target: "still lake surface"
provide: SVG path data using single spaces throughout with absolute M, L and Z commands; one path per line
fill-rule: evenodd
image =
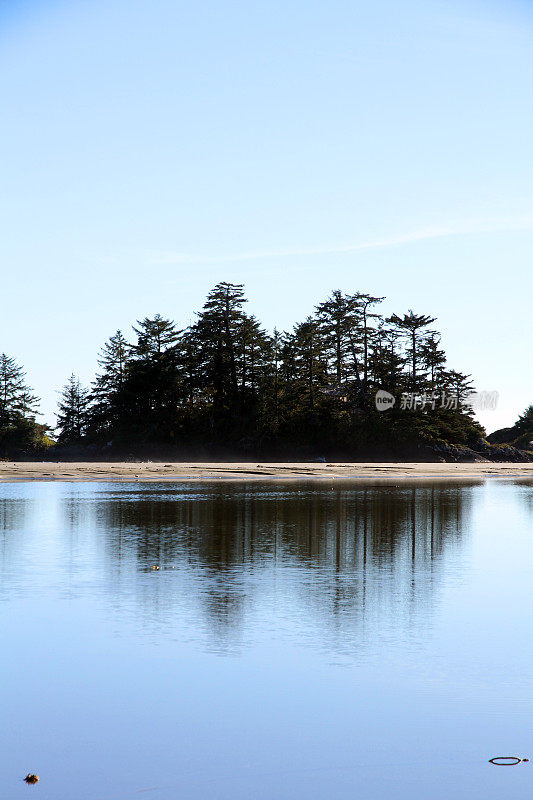
M 422 800 L 532 798 L 533 763 L 503 768 L 486 763 L 495 755 L 533 756 L 533 483 L 492 480 L 485 482 L 242 482 L 122 484 L 17 483 L 0 485 L 0 714 L 0 797 L 9 800 L 30 796 L 46 800 L 108 800 L 146 797 L 161 800 L 346 800 Z M 40 784 L 29 788 L 21 781 L 27 772 L 39 772 Z

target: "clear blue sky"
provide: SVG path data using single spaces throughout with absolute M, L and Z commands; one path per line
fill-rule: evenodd
M 186 326 L 214 283 L 224 280 L 246 283 L 250 309 L 269 327 L 289 328 L 335 288 L 386 295 L 385 311 L 401 313 L 409 308 L 438 317 L 451 367 L 472 372 L 478 388 L 500 391 L 500 408 L 481 417 L 489 430 L 511 423 L 533 398 L 532 350 L 533 326 L 533 4 L 512 0 L 498 2 L 383 0 L 180 2 L 173 0 L 5 0 L 0 6 L 0 93 L 2 311 L 0 318 L 0 347 L 25 365 L 30 382 L 42 397 L 46 420 L 53 422 L 58 390 L 73 370 L 87 383 L 93 377 L 98 349 L 118 326 L 127 331 L 135 319 L 159 312 Z

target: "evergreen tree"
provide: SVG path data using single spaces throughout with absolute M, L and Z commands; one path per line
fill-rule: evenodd
M 97 377 L 95 383 L 97 395 L 107 397 L 119 391 L 123 385 L 130 346 L 120 330 L 117 330 L 115 334 L 105 343 L 100 353 L 98 363 L 102 371 Z
M 281 388 L 280 369 L 282 341 L 282 337 L 277 329 L 278 328 L 274 328 L 273 336 L 271 342 L 271 381 L 267 385 L 265 390 L 266 395 L 264 423 L 266 428 L 275 433 L 278 431 L 280 420 L 280 392 Z
M 18 417 L 27 418 L 34 418 L 38 411 L 39 399 L 25 382 L 25 373 L 22 367 L 18 365 L 14 358 L 2 353 L 0 357 L 0 426 L 14 422 Z
M 533 434 L 533 404 L 527 407 L 524 412 L 520 415 L 515 427 L 517 430 L 519 435 L 528 434 Z
M 357 387 L 361 389 L 361 382 L 359 362 L 363 348 L 359 340 L 362 323 L 361 304 L 359 298 L 343 295 L 341 291 L 335 290 L 327 300 L 319 304 L 316 309 L 317 319 L 321 328 L 322 340 L 328 364 L 332 364 L 335 383 L 339 386 L 345 381 L 355 380 Z
M 35 417 L 41 413 L 38 409 L 40 401 L 40 398 L 34 394 L 31 388 L 25 386 L 23 390 L 20 394 L 16 405 L 16 409 L 22 419 L 35 421 Z
M 272 347 L 272 340 L 261 327 L 257 319 L 253 316 L 244 316 L 240 326 L 240 336 L 237 342 L 237 350 L 239 361 L 239 380 L 241 396 L 241 407 L 246 410 L 247 405 L 253 406 L 258 398 L 258 392 L 264 388 L 270 374 Z
M 435 332 L 430 332 L 422 342 L 420 349 L 420 355 L 424 368 L 428 373 L 428 379 L 430 391 L 435 391 L 439 382 L 442 382 L 446 360 L 445 351 L 439 348 L 441 337 Z
M 381 352 L 381 356 L 383 363 L 383 386 L 388 389 L 394 394 L 398 391 L 402 378 L 402 371 L 405 364 L 405 358 L 401 351 L 401 338 L 398 329 L 393 325 L 391 325 L 385 320 L 383 325 L 382 334 L 384 345 Z
M 241 399 L 238 385 L 237 366 L 240 339 L 242 343 L 242 329 L 245 317 L 242 307 L 246 301 L 242 284 L 218 283 L 209 294 L 193 330 L 198 347 L 198 358 L 201 365 L 203 388 L 212 400 L 213 422 L 219 421 L 228 415 L 233 416 L 239 412 Z
M 295 365 L 296 369 L 296 387 L 300 394 L 300 400 L 303 406 L 313 411 L 321 397 L 321 390 L 327 385 L 327 375 L 326 362 L 323 356 L 322 342 L 319 325 L 312 317 L 308 317 L 304 322 L 296 326 L 294 330 L 294 343 L 296 355 Z
M 146 318 L 141 321 L 137 321 L 138 327 L 133 327 L 134 332 L 137 334 L 137 343 L 131 348 L 135 357 L 140 360 L 145 359 L 150 360 L 151 358 L 160 356 L 178 341 L 180 334 L 176 329 L 175 324 L 171 321 L 157 314 L 152 318 Z
M 126 375 L 126 368 L 130 347 L 121 331 L 117 330 L 115 334 L 110 337 L 101 350 L 98 361 L 101 370 L 93 383 L 90 396 L 91 402 L 89 413 L 88 426 L 93 435 L 99 436 L 112 432 L 113 426 L 118 422 L 123 411 L 120 402 Z
M 179 405 L 182 400 L 182 369 L 180 345 L 181 333 L 172 321 L 164 318 L 158 314 L 151 318 L 146 318 L 138 322 L 134 330 L 137 335 L 137 342 L 130 346 L 122 385 L 117 392 L 116 401 L 117 406 L 122 409 L 122 417 L 118 426 L 120 436 L 127 439 L 133 436 L 142 441 L 159 441 L 175 435 Z
M 360 309 L 362 321 L 363 337 L 363 363 L 364 383 L 365 391 L 368 385 L 368 361 L 369 343 L 372 335 L 375 329 L 371 324 L 371 320 L 375 319 L 379 319 L 379 315 L 369 311 L 372 306 L 383 301 L 384 297 L 374 297 L 367 294 L 357 293 L 354 297 Z
M 207 398 L 202 390 L 204 385 L 202 363 L 199 356 L 200 350 L 200 345 L 198 341 L 197 331 L 193 328 L 189 328 L 183 334 L 180 345 L 182 368 L 182 378 L 184 402 L 189 425 L 193 424 L 202 413 Z
M 67 445 L 80 443 L 86 431 L 88 416 L 89 392 L 81 386 L 78 376 L 73 373 L 64 387 L 59 404 L 59 412 L 57 416 L 58 443 Z
M 21 453 L 29 453 L 37 451 L 52 443 L 47 434 L 49 429 L 46 425 L 37 423 L 35 417 L 39 413 L 38 409 L 39 399 L 25 381 L 25 373 L 23 369 L 14 358 L 2 353 L 0 357 L 0 455 L 13 457 Z
M 388 320 L 399 328 L 407 336 L 409 343 L 408 351 L 411 367 L 411 374 L 410 387 L 412 392 L 416 392 L 424 387 L 424 376 L 420 374 L 419 364 L 421 364 L 421 355 L 420 350 L 423 337 L 423 330 L 436 319 L 426 315 L 417 315 L 410 309 L 408 314 L 404 314 L 402 318 L 394 313 Z
M 473 393 L 473 383 L 470 376 L 452 369 L 443 373 L 443 378 L 442 387 L 458 404 L 467 405 L 469 396 Z

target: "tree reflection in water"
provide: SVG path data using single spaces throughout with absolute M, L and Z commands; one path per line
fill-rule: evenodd
M 262 608 L 262 621 L 297 615 L 300 636 L 321 634 L 325 645 L 343 650 L 372 626 L 373 635 L 393 636 L 394 626 L 416 626 L 422 617 L 427 621 L 427 606 L 431 602 L 443 562 L 460 545 L 470 517 L 474 485 L 430 482 L 394 485 L 387 484 L 313 483 L 270 484 L 247 482 L 132 487 L 97 494 L 95 504 L 98 539 L 104 547 L 108 591 L 134 596 L 149 624 L 172 623 L 174 612 L 180 607 L 194 625 L 205 625 L 215 646 L 232 646 L 246 635 L 247 622 Z M 155 564 L 161 570 L 148 576 Z M 424 615 L 417 615 L 417 608 L 424 607 Z

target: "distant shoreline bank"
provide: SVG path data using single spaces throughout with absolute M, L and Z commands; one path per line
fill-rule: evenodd
M 411 463 L 326 463 L 212 462 L 166 462 L 17 462 L 0 462 L 0 483 L 41 481 L 64 482 L 140 482 L 215 481 L 221 479 L 244 480 L 277 479 L 285 480 L 326 479 L 374 479 L 379 478 L 410 479 L 426 479 L 430 478 L 463 480 L 489 477 L 512 478 L 533 478 L 533 462 L 511 463 L 478 462 L 474 463 L 425 462 Z

